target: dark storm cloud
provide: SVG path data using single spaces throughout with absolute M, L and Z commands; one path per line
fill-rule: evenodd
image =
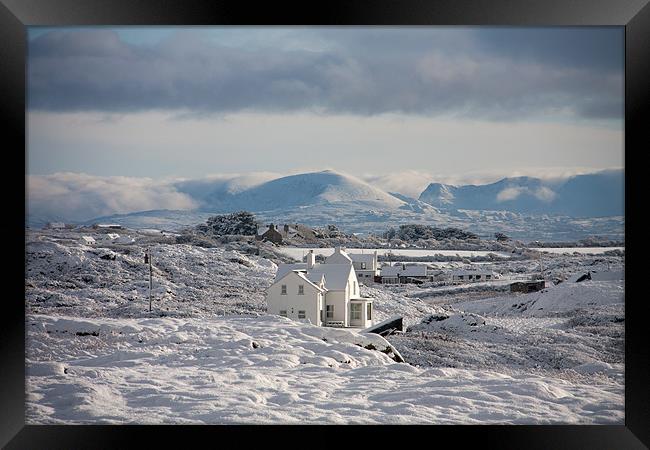
M 279 112 L 303 110 L 327 113 L 378 114 L 382 113 L 445 114 L 496 120 L 506 120 L 543 114 L 562 112 L 586 118 L 622 118 L 622 49 L 616 43 L 620 36 L 613 29 L 560 30 L 381 28 L 342 29 L 320 28 L 316 29 L 289 29 L 287 33 L 259 40 L 253 45 L 228 45 L 201 32 L 179 32 L 155 45 L 138 45 L 125 42 L 112 30 L 55 31 L 38 36 L 29 45 L 29 104 L 31 110 L 132 112 L 156 109 L 182 109 L 200 114 L 251 111 Z M 248 29 L 238 29 L 230 32 L 246 37 Z

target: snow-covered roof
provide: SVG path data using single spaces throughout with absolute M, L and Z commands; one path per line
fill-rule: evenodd
M 300 270 L 290 270 L 290 271 L 283 272 L 285 273 L 280 277 L 276 277 L 275 281 L 274 279 L 274 284 L 280 281 L 285 277 L 290 275 L 294 275 L 299 277 L 300 278 L 308 284 L 312 286 L 321 292 L 325 291 L 325 289 L 323 289 L 308 278 L 304 272 Z
M 293 263 L 291 264 L 278 264 L 278 268 L 274 282 L 276 282 L 282 278 L 287 273 L 293 270 L 307 270 L 307 263 Z
M 306 278 L 312 282 L 319 280 L 324 276 L 326 290 L 342 290 L 346 289 L 350 273 L 353 269 L 351 264 L 322 264 L 318 263 L 311 269 L 307 269 L 307 263 L 296 263 L 292 264 L 279 264 L 274 283 L 278 281 L 285 276 L 288 272 L 297 270 L 305 274 Z
M 322 292 L 325 290 L 323 289 L 307 277 L 305 273 L 300 271 L 292 271 L 295 273 L 301 278 L 311 285 L 317 289 Z
M 360 262 L 373 263 L 375 260 L 376 255 L 372 254 L 348 254 L 352 261 L 356 262 Z
M 410 265 L 404 266 L 400 265 L 392 266 L 385 266 L 381 268 L 380 275 L 385 277 L 398 276 L 427 276 L 427 265 L 418 264 L 416 265 Z
M 340 247 L 336 247 L 333 254 L 326 258 L 326 263 L 331 264 L 344 264 L 342 263 L 352 264 L 352 260 L 350 256 L 345 250 Z
M 350 274 L 353 269 L 351 264 L 317 264 L 309 271 L 310 275 L 317 276 L 323 275 L 325 279 L 325 287 L 329 290 L 342 290 L 346 289 Z

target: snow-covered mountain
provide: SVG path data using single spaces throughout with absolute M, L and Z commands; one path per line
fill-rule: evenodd
M 622 216 L 624 212 L 624 177 L 622 169 L 591 174 L 579 175 L 560 181 L 547 181 L 530 177 L 505 178 L 494 183 L 483 185 L 466 185 L 458 186 L 435 183 L 430 184 L 420 196 L 419 200 L 444 210 L 503 210 L 521 213 L 536 214 L 560 214 L 572 217 L 593 217 Z
M 202 209 L 231 211 L 241 209 L 252 211 L 263 211 L 294 208 L 319 204 L 350 203 L 381 209 L 392 209 L 401 207 L 405 202 L 357 178 L 330 170 L 319 172 L 299 174 L 278 178 L 252 187 L 243 191 L 233 193 L 228 190 L 228 185 L 221 184 L 211 191 L 210 195 L 203 198 L 203 204 Z
M 112 222 L 135 228 L 157 227 L 171 230 L 204 222 L 211 215 L 244 210 L 253 212 L 261 223 L 301 223 L 313 226 L 335 224 L 345 232 L 380 233 L 391 227 L 407 223 L 420 223 L 443 227 L 458 227 L 482 236 L 491 236 L 498 231 L 519 239 L 552 240 L 574 240 L 597 234 L 619 240 L 623 235 L 623 171 L 614 171 L 578 176 L 555 183 L 527 177 L 507 178 L 495 183 L 479 186 L 457 186 L 433 183 L 416 199 L 394 192 L 389 193 L 355 177 L 329 170 L 274 178 L 268 174 L 263 177 L 246 176 L 180 181 L 173 185 L 174 191 L 186 196 L 198 206 L 194 209 L 163 209 L 129 212 L 98 217 L 89 216 L 83 223 Z M 75 223 L 80 222 L 64 217 L 53 218 L 30 211 L 28 226 L 41 227 L 48 221 Z

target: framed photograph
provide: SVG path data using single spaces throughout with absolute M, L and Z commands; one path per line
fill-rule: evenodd
M 498 448 L 645 448 L 648 444 L 648 363 L 640 301 L 629 301 L 627 214 L 634 216 L 633 157 L 645 148 L 650 7 L 644 2 L 451 2 L 339 2 L 315 12 L 278 5 L 252 11 L 224 2 L 3 1 L 0 5 L 3 105 L 10 155 L 18 155 L 4 180 L 11 203 L 5 222 L 9 245 L 7 273 L 9 289 L 2 333 L 2 445 L 11 448 L 128 447 L 135 440 L 184 443 L 190 434 L 208 438 L 216 431 L 235 439 L 292 433 L 308 438 L 334 429 L 337 436 L 371 435 L 372 446 L 391 438 L 403 445 L 405 437 L 463 439 Z

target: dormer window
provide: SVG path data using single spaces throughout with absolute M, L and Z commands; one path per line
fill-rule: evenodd
M 304 295 L 304 284 L 303 286 L 302 284 L 298 286 L 298 295 Z

